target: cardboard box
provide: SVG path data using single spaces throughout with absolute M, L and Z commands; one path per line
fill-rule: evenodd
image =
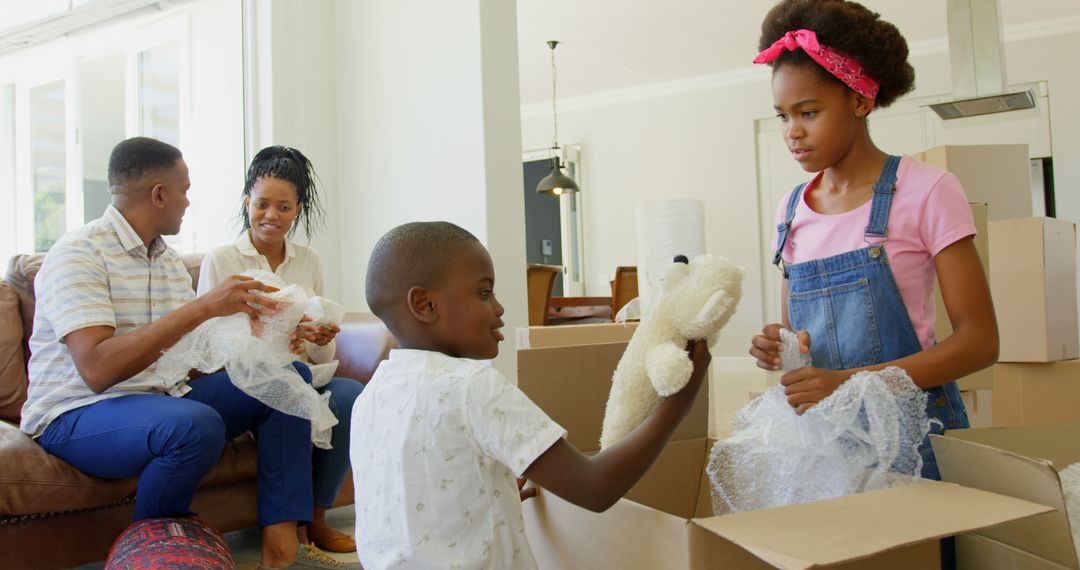
M 988 206 L 984 203 L 970 203 L 976 230 L 974 244 L 983 267 L 988 277 L 990 265 L 988 228 Z M 939 343 L 952 334 L 953 330 L 941 294 L 939 284 L 935 282 L 935 337 Z M 987 368 L 957 380 L 959 386 L 962 391 L 973 390 L 987 390 L 992 389 L 993 381 L 992 371 Z
M 1030 518 L 979 530 L 975 534 L 985 540 L 965 539 L 958 542 L 958 561 L 960 568 L 993 570 L 1009 568 L 1079 568 L 1080 564 L 1070 531 L 1058 471 L 1080 460 L 1080 423 L 1018 426 L 946 431 L 944 436 L 930 436 L 943 479 L 968 487 L 1017 498 L 1053 507 L 1053 511 Z
M 539 326 L 517 327 L 516 332 L 517 345 L 518 349 L 540 348 L 618 342 L 628 342 L 636 329 L 638 322 L 627 322 L 625 323 L 607 323 L 573 324 L 550 326 Z
M 999 362 L 1045 362 L 1073 359 L 1080 356 L 1080 330 L 1077 319 L 1077 277 L 1075 225 L 1071 222 L 1050 218 L 1025 218 L 990 222 L 990 285 L 998 321 L 1000 340 Z
M 992 406 L 993 398 L 993 392 L 990 390 L 977 390 L 960 392 L 965 406 L 971 428 L 994 427 Z
M 653 466 L 629 493 L 607 512 L 598 514 L 576 507 L 547 492 L 524 504 L 527 535 L 541 568 L 808 568 L 818 566 L 850 568 L 935 568 L 939 560 L 937 538 L 1049 511 L 1041 505 L 949 484 L 929 482 L 901 488 L 779 508 L 713 517 L 709 483 L 704 471 L 713 440 L 705 438 L 708 400 L 704 393 Z M 627 342 L 518 350 L 519 387 L 555 420 L 567 428 L 569 441 L 584 452 L 596 449 L 613 372 Z
M 708 437 L 715 439 L 722 439 L 728 436 L 731 430 L 731 422 L 736 412 L 751 401 L 753 394 L 760 394 L 778 382 L 779 374 L 766 372 L 756 366 L 756 360 L 751 357 L 714 357 L 710 368 L 709 389 L 709 410 Z
M 1060 565 L 1032 554 L 976 534 L 968 533 L 956 536 L 956 553 L 958 570 L 1068 570 L 1068 566 Z
M 527 536 L 541 569 L 617 568 L 621 569 L 804 568 L 886 569 L 937 568 L 939 563 L 938 538 L 1047 512 L 1049 508 L 1029 502 L 938 481 L 796 505 L 713 517 L 709 484 L 704 472 L 712 440 L 698 439 L 671 443 L 630 494 L 604 513 L 593 513 L 567 503 L 547 491 L 523 504 Z
M 1030 159 L 1027 145 L 1010 144 L 1006 145 L 950 145 L 935 147 L 915 155 L 916 159 L 940 167 L 954 174 L 962 185 L 969 201 L 990 204 L 990 220 L 1029 217 L 1033 216 L 1031 194 Z
M 1042 424 L 1080 421 L 1080 361 L 1062 361 L 1051 363 L 998 363 L 993 367 L 995 392 L 992 402 L 992 415 L 995 426 Z
M 518 350 L 518 387 L 568 432 L 567 440 L 582 452 L 598 450 L 603 417 L 612 382 L 613 372 L 626 348 L 627 342 L 610 343 Z M 673 434 L 672 441 L 705 437 L 708 429 L 708 390 L 704 386 L 699 394 L 694 407 Z

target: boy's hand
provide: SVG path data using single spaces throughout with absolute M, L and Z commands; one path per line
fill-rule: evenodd
M 519 477 L 517 480 L 517 484 L 519 491 L 520 500 L 523 502 L 528 499 L 538 496 L 539 492 L 539 488 L 534 486 L 534 487 L 525 488 L 528 479 L 524 477 Z
M 687 342 L 686 349 L 693 363 L 693 371 L 686 387 L 679 392 L 686 392 L 693 397 L 697 393 L 706 377 L 711 361 L 711 354 L 706 340 L 696 340 Z

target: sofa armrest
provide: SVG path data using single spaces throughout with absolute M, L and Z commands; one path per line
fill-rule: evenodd
M 371 313 L 348 313 L 340 326 L 341 330 L 336 337 L 336 359 L 340 362 L 335 376 L 352 378 L 366 384 L 370 379 L 381 361 L 387 358 L 390 350 L 396 346 L 393 336 L 381 321 Z

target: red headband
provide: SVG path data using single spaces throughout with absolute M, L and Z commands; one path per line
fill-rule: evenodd
M 819 43 L 815 32 L 806 28 L 788 32 L 757 56 L 752 62 L 756 64 L 768 63 L 776 59 L 785 51 L 794 51 L 800 48 L 825 69 L 855 91 L 871 100 L 875 100 L 879 89 L 879 83 L 867 75 L 861 65 L 855 60 Z

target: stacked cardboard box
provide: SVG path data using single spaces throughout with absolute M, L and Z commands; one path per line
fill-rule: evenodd
M 943 480 L 1054 507 L 1052 512 L 963 535 L 957 538 L 957 563 L 961 570 L 1047 569 L 1080 568 L 1076 547 L 1073 543 L 1058 471 L 1080 460 L 1080 423 L 1019 426 L 947 431 L 944 436 L 931 436 Z
M 1024 145 L 940 146 L 916 155 L 918 159 L 949 170 L 961 181 L 972 205 L 977 230 L 976 247 L 987 271 L 998 322 L 1001 364 L 959 380 L 973 427 L 1039 421 L 1041 417 L 1080 420 L 1080 411 L 1065 413 L 1060 404 L 1041 415 L 1034 405 L 1038 401 L 1059 401 L 1063 392 L 1072 389 L 1064 384 L 1076 380 L 1071 367 L 1052 363 L 1080 357 L 1080 326 L 1077 321 L 1075 225 L 1063 220 L 1031 217 L 1030 172 L 1027 149 Z M 938 292 L 936 333 L 939 341 L 951 334 L 948 317 Z M 1004 396 L 995 384 L 1005 382 L 1010 395 Z M 1038 385 L 1021 382 L 1020 378 L 1039 377 Z
M 1003 362 L 1051 362 L 1078 358 L 1080 354 L 1080 345 L 1078 341 L 1076 239 L 1075 226 L 1072 222 L 1050 218 L 1024 218 L 990 222 L 990 283 L 998 320 L 1001 347 L 999 360 Z
M 787 507 L 712 517 L 710 486 L 704 471 L 713 441 L 707 437 L 707 400 L 705 392 L 651 469 L 627 496 L 606 512 L 598 514 L 576 507 L 546 492 L 524 504 L 527 535 L 541 568 L 807 568 L 821 566 L 849 568 L 935 568 L 938 563 L 938 538 L 1048 512 L 1048 506 L 947 483 L 933 482 Z M 596 449 L 613 371 L 627 343 L 609 343 L 519 350 L 519 387 L 568 431 L 568 440 L 583 451 Z
M 950 172 L 960 181 L 970 202 L 990 204 L 990 220 L 1032 217 L 1032 209 L 1029 149 L 1024 143 L 1003 145 L 950 145 L 935 147 L 914 155 L 916 159 L 937 166 Z
M 994 367 L 993 425 L 998 426 L 1074 421 L 1080 421 L 1080 407 L 1074 404 L 1080 400 L 1080 362 L 1074 360 L 1080 355 L 1080 343 L 1077 319 L 1077 281 L 1075 225 L 1071 222 L 1048 218 L 1028 218 L 990 222 L 991 286 L 1001 339 L 999 362 Z

